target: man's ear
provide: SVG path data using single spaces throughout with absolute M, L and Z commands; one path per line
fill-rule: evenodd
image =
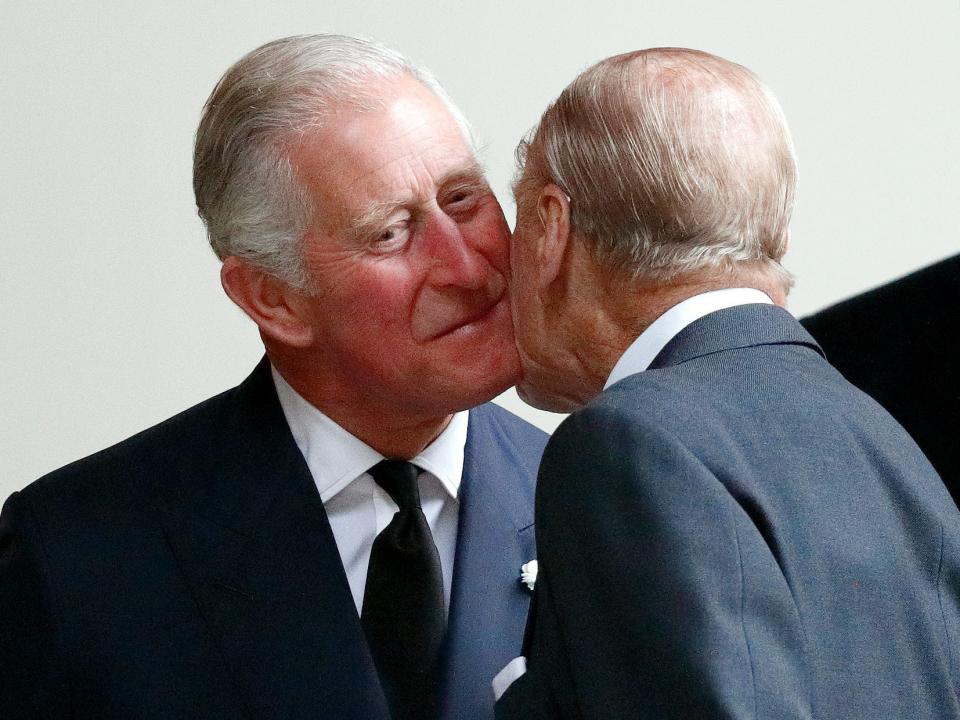
M 281 280 L 235 256 L 224 258 L 220 274 L 222 286 L 230 299 L 257 324 L 261 332 L 277 342 L 294 347 L 305 347 L 313 341 L 313 334 L 311 326 L 304 315 L 303 293 Z
M 570 233 L 570 199 L 560 187 L 549 182 L 541 191 L 537 204 L 537 211 L 543 227 L 543 232 L 538 241 L 537 256 L 541 270 L 540 275 L 541 285 L 545 287 L 554 282 L 561 273 Z

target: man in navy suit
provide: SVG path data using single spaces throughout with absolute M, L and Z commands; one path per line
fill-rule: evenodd
M 795 178 L 793 151 L 783 115 L 772 95 L 748 69 L 702 52 L 658 48 L 610 58 L 585 71 L 549 106 L 528 143 L 517 186 L 518 220 L 512 246 L 512 300 L 523 374 L 520 396 L 543 408 L 575 410 L 548 442 L 539 474 L 536 501 L 539 570 L 523 656 L 509 663 L 494 681 L 501 720 L 652 718 L 960 718 L 960 517 L 933 468 L 900 425 L 826 362 L 816 342 L 783 307 L 790 281 L 779 263 L 786 249 Z
M 56 471 L 9 498 L 0 519 L 0 718 L 19 718 L 282 718 L 478 720 L 493 715 L 488 679 L 516 652 L 530 600 L 519 569 L 534 556 L 532 520 L 533 478 L 546 436 L 487 400 L 516 382 L 519 368 L 507 295 L 509 229 L 475 159 L 466 123 L 433 79 L 394 52 L 374 43 L 336 35 L 279 39 L 250 53 L 226 72 L 206 104 L 196 139 L 194 189 L 228 296 L 257 324 L 267 356 L 244 383 L 113 447 Z

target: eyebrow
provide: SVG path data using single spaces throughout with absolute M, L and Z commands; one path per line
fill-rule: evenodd
M 381 226 L 391 214 L 400 209 L 410 205 L 411 199 L 392 199 L 370 203 L 361 210 L 350 223 L 348 232 L 353 239 L 359 239 Z M 484 188 L 488 187 L 482 168 L 476 162 L 453 171 L 442 177 L 436 186 L 441 189 L 454 184 L 467 184 Z

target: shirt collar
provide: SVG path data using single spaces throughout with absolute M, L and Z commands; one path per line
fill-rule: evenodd
M 307 463 L 324 504 L 383 458 L 383 455 L 343 428 L 295 391 L 275 369 L 270 368 L 280 403 L 294 439 Z M 455 414 L 443 432 L 411 461 L 437 478 L 451 498 L 457 497 L 463 469 L 469 412 L 463 411 Z
M 647 370 L 652 362 L 664 347 L 684 328 L 696 320 L 715 311 L 745 304 L 773 304 L 769 296 L 759 290 L 751 288 L 730 288 L 702 293 L 686 299 L 675 305 L 661 315 L 637 337 L 618 360 L 606 382 L 604 389 L 630 375 Z

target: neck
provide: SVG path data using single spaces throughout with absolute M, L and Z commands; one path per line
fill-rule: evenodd
M 696 274 L 661 283 L 640 281 L 614 282 L 605 289 L 612 321 L 619 330 L 619 342 L 615 353 L 605 358 L 605 367 L 607 376 L 629 345 L 666 312 L 683 301 L 706 292 L 736 288 L 753 288 L 765 293 L 776 305 L 785 306 L 785 293 L 778 285 L 761 276 L 745 273 L 734 275 L 716 273 L 712 274 Z
M 415 424 L 406 424 L 394 422 L 353 423 L 351 418 L 339 419 L 325 412 L 332 419 L 349 432 L 383 455 L 388 458 L 410 460 L 421 452 L 437 438 L 447 426 L 453 416 L 449 415 Z
M 547 312 L 551 336 L 565 338 L 562 348 L 553 348 L 548 363 L 551 368 L 562 367 L 561 373 L 552 372 L 554 378 L 548 404 L 537 405 L 551 410 L 572 411 L 587 403 L 601 391 L 614 366 L 634 341 L 661 315 L 684 300 L 709 291 L 741 287 L 755 288 L 764 292 L 778 305 L 785 306 L 785 293 L 777 284 L 758 274 L 699 274 L 659 283 L 608 277 L 591 262 L 583 261 L 576 276 L 564 278 Z M 536 367 L 536 360 L 526 357 L 532 375 L 545 372 Z
M 275 369 L 298 394 L 345 430 L 388 458 L 409 460 L 417 455 L 440 435 L 452 419 L 452 414 L 439 415 L 424 412 L 418 413 L 407 408 L 395 410 L 386 406 L 381 398 L 369 398 L 358 393 L 337 392 L 329 388 L 319 387 L 312 380 L 318 373 L 306 372 L 280 353 L 271 353 L 268 348 L 268 356 Z
M 527 319 L 535 329 L 531 334 L 535 341 L 518 343 L 524 375 L 516 390 L 523 400 L 536 407 L 557 412 L 572 412 L 587 403 L 600 392 L 613 365 L 634 337 L 628 324 L 624 325 L 618 305 L 622 299 L 607 290 L 605 281 L 585 249 L 578 242 L 568 245 L 569 260 L 554 281 L 538 292 L 536 301 L 527 304 L 534 308 Z

